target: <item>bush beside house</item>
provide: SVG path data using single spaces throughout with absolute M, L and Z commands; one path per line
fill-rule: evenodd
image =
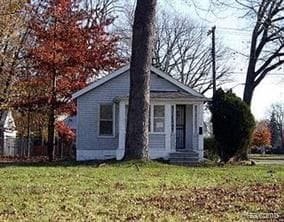
M 235 161 L 247 159 L 247 152 L 250 144 L 253 131 L 255 124 L 254 118 L 251 112 L 249 107 L 238 97 L 231 91 L 224 92 L 222 89 L 219 89 L 213 97 L 212 101 L 209 105 L 210 110 L 212 114 L 213 131 L 217 144 L 217 151 L 222 161 L 227 162 L 230 160 L 234 160 Z

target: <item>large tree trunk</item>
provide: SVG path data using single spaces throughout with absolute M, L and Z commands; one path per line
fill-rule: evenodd
M 252 96 L 253 98 L 254 87 L 247 83 L 245 86 L 243 98 L 243 101 L 249 106 L 251 106 Z
M 249 70 L 246 78 L 245 89 L 244 87 L 243 101 L 249 106 L 251 106 L 251 103 L 255 87 L 254 82 L 254 78 L 253 78 L 251 73 L 249 73 Z
M 48 143 L 47 150 L 49 162 L 53 160 L 54 144 L 55 125 L 55 115 L 53 107 L 51 107 L 49 111 L 48 118 Z
M 148 134 L 150 91 L 150 72 L 152 60 L 153 43 L 154 33 L 154 24 L 156 4 L 156 0 L 137 0 L 133 29 L 132 54 L 130 68 L 130 90 L 128 116 L 126 138 L 125 159 L 148 159 Z
M 53 73 L 51 81 L 51 88 L 52 86 L 51 94 L 52 94 L 49 102 L 48 119 L 48 145 L 47 149 L 49 161 L 52 161 L 54 156 L 54 147 L 55 129 L 55 121 L 56 97 L 56 68 L 54 67 Z

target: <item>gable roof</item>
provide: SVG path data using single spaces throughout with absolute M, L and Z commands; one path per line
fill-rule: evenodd
M 106 76 L 100 79 L 80 90 L 72 95 L 72 99 L 75 99 L 98 87 L 99 86 L 124 73 L 130 69 L 130 65 L 128 64 Z M 151 67 L 151 72 L 152 72 L 176 86 L 193 95 L 194 96 L 201 98 L 206 99 L 202 94 L 191 88 L 183 84 L 175 79 L 169 75 L 158 69 L 152 66 Z

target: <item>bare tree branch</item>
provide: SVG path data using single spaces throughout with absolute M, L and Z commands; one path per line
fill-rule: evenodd
M 211 50 L 210 52 L 211 42 L 206 34 L 208 30 L 199 26 L 189 18 L 186 18 L 179 15 L 172 15 L 163 11 L 157 14 L 156 34 L 153 61 L 153 65 L 159 68 L 181 82 L 203 93 L 206 92 L 212 88 L 211 63 Z M 217 75 L 218 85 L 220 85 L 229 80 L 228 75 L 230 74 L 227 64 L 229 52 L 219 43 L 217 46 L 217 62 L 218 64 L 217 69 L 218 77 Z M 130 32 L 127 28 L 122 36 L 130 36 Z M 123 54 L 129 54 L 130 48 L 126 47 L 128 52 Z M 126 42 L 127 47 L 131 45 Z M 131 38 L 127 37 L 128 42 Z M 132 14 L 130 11 L 128 17 Z M 121 25 L 125 26 L 125 23 Z

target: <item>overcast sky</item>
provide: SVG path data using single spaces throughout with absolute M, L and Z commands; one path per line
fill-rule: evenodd
M 195 19 L 196 22 L 202 25 L 210 27 L 216 24 L 216 38 L 232 51 L 231 66 L 234 73 L 232 74 L 235 81 L 222 87 L 227 88 L 234 87 L 232 91 L 236 92 L 241 98 L 243 93 L 243 84 L 245 81 L 245 75 L 247 63 L 246 58 L 241 54 L 248 54 L 249 51 L 250 35 L 252 28 L 252 21 L 250 21 L 240 18 L 241 13 L 238 15 L 236 11 L 228 9 L 225 11 L 214 10 L 217 15 L 216 16 L 201 9 L 197 9 L 191 5 L 183 3 L 188 0 L 160 0 L 159 3 L 159 8 L 164 7 L 168 10 L 174 13 L 178 12 L 189 16 Z M 268 117 L 268 110 L 271 104 L 277 102 L 284 102 L 284 75 L 282 69 L 274 71 L 256 88 L 252 103 L 252 112 L 258 120 Z M 209 8 L 208 0 L 195 0 L 199 7 L 205 9 Z M 191 2 L 192 0 L 187 1 Z

